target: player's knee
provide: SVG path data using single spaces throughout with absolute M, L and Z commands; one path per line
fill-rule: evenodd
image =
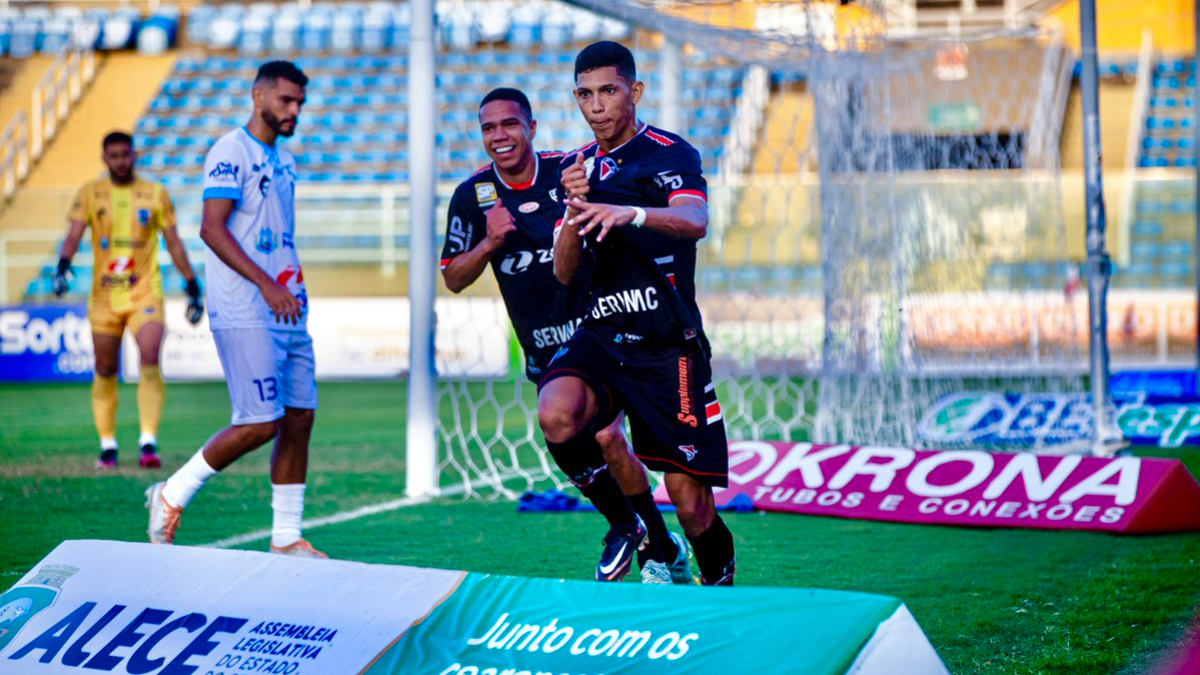
M 707 500 L 698 497 L 678 500 L 676 504 L 678 521 L 687 534 L 691 536 L 697 536 L 709 528 L 715 519 L 715 510 L 712 504 Z
M 117 376 L 118 371 L 118 366 L 117 362 L 104 361 L 97 359 L 95 363 L 94 370 L 95 374 L 101 377 L 109 378 Z
M 312 429 L 315 422 L 315 410 L 310 409 L 288 408 L 285 415 L 281 420 L 280 423 L 287 426 L 290 432 L 306 432 Z
M 567 407 L 548 401 L 540 401 L 538 411 L 539 424 L 547 441 L 554 443 L 564 443 L 575 437 L 580 429 L 580 423 L 576 414 Z
M 277 431 L 275 422 L 264 422 L 244 425 L 239 426 L 239 431 L 243 436 L 245 444 L 251 447 L 256 448 L 261 446 L 272 440 L 276 435 Z

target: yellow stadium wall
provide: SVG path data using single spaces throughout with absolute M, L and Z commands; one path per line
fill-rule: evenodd
M 1158 51 L 1169 53 L 1191 53 L 1195 51 L 1194 28 L 1194 0 L 1097 0 L 1097 42 L 1102 56 L 1133 55 L 1141 46 L 1143 30 L 1149 29 L 1153 36 L 1153 43 Z M 1065 42 L 1078 53 L 1081 49 L 1080 34 L 1080 12 L 1078 0 L 1070 0 L 1048 13 L 1042 21 L 1042 25 L 1056 25 L 1061 27 Z

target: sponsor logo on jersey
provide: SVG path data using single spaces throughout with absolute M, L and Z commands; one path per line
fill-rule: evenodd
M 630 289 L 597 298 L 590 315 L 595 319 L 601 319 L 615 314 L 641 312 L 657 310 L 659 306 L 657 296 L 658 290 L 654 287 L 648 287 L 644 289 Z
M 137 214 L 138 218 L 139 224 L 144 227 L 148 225 L 150 221 L 150 211 L 147 209 L 139 209 Z
M 509 255 L 500 263 L 500 271 L 505 274 L 510 275 L 515 275 L 527 271 L 536 258 L 538 263 L 543 264 L 551 264 L 553 261 L 553 251 L 550 249 L 541 249 L 536 251 L 520 251 Z
M 133 267 L 133 261 L 129 258 L 122 257 L 113 259 L 109 264 L 107 269 L 110 274 L 117 275 L 123 275 L 132 271 Z
M 270 254 L 277 248 L 277 239 L 274 232 L 268 228 L 261 228 L 255 246 L 261 253 Z
M 263 175 L 259 182 L 258 188 L 261 195 L 265 197 L 272 183 L 271 178 L 266 175 Z
M 538 210 L 540 205 L 536 202 L 532 201 L 531 202 L 527 202 L 519 206 L 518 209 L 521 213 L 528 214 L 532 213 Z
M 693 445 L 682 445 L 677 448 L 685 455 L 688 462 L 692 461 L 697 454 L 697 451 Z
M 284 270 L 277 275 L 276 281 L 285 287 L 289 287 L 292 282 L 296 284 L 302 284 L 304 280 L 302 269 L 299 265 L 288 265 Z
M 596 158 L 593 156 L 585 158 L 584 164 L 586 175 L 589 179 L 592 175 L 595 167 Z
M 692 402 L 690 388 L 690 359 L 686 356 L 679 358 L 678 365 L 679 380 L 678 389 L 680 398 L 679 411 L 677 418 L 681 423 L 686 424 L 694 428 L 698 426 L 698 419 L 692 411 Z
M 208 176 L 213 179 L 226 178 L 237 179 L 240 167 L 228 162 L 218 162 L 216 166 L 209 172 Z
M 552 364 L 561 357 L 566 355 L 569 351 L 569 347 L 565 346 L 556 352 L 550 360 L 549 364 Z
M 601 158 L 600 167 L 600 180 L 604 181 L 616 174 L 619 169 L 617 163 L 610 157 L 606 157 Z
M 294 249 L 295 248 L 294 241 L 294 234 L 286 232 L 281 234 L 282 247 Z
M 558 188 L 554 188 L 549 191 L 549 196 L 551 200 L 557 203 L 558 202 L 557 189 Z
M 489 181 L 485 183 L 479 183 L 475 185 L 475 190 L 478 204 L 484 204 L 497 201 L 497 194 L 495 185 Z

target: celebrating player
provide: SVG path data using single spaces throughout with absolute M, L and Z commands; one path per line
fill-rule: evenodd
M 552 257 L 554 223 L 558 216 L 558 168 L 562 152 L 535 153 L 532 142 L 538 129 L 527 97 L 516 89 L 498 88 L 482 99 L 479 114 L 484 147 L 493 161 L 457 187 L 449 207 L 447 236 L 440 265 L 447 287 L 456 294 L 476 281 L 490 262 L 518 338 L 527 357 L 526 377 L 536 384 L 552 356 L 572 333 L 585 306 L 586 274 L 579 275 L 580 281 L 565 287 L 554 279 Z M 585 477 L 567 474 L 614 527 L 641 517 L 647 531 L 647 556 L 662 564 L 667 576 L 642 576 L 649 583 L 693 583 L 687 544 L 668 530 L 652 497 L 644 467 L 628 450 L 621 416 L 592 435 L 587 445 L 598 444 L 608 465 Z M 597 579 L 605 581 L 621 580 L 631 568 L 629 555 L 614 559 L 610 550 L 597 566 Z M 614 476 L 623 490 L 601 490 L 598 486 L 613 484 Z
M 160 351 L 164 333 L 162 278 L 158 262 L 158 234 L 161 230 L 172 259 L 185 280 L 188 303 L 185 316 L 195 325 L 204 315 L 200 289 L 177 231 L 174 207 L 165 187 L 135 175 L 133 138 L 120 131 L 109 133 L 102 141 L 102 159 L 108 170 L 108 177 L 89 182 L 79 190 L 68 215 L 69 230 L 62 247 L 53 286 L 54 294 L 60 297 L 68 291 L 72 275 L 71 264 L 86 228 L 91 227 L 94 270 L 88 313 L 94 345 L 95 369 L 92 392 L 93 417 L 100 441 L 100 455 L 95 467 L 114 470 L 118 465 L 118 444 L 116 439 L 117 377 L 122 336 L 127 327 L 139 347 L 140 375 L 137 394 L 141 432 L 139 465 L 144 468 L 160 468 L 156 437 L 164 404 L 165 388 L 159 366 Z
M 206 481 L 241 457 L 274 439 L 275 443 L 271 466 L 273 523 L 270 552 L 312 558 L 328 557 L 300 536 L 309 442 L 317 401 L 312 341 L 307 331 L 307 294 L 295 244 L 294 182 L 296 174 L 294 157 L 276 145 L 277 138 L 293 136 L 305 98 L 308 78 L 291 62 L 273 61 L 261 66 L 252 89 L 254 109 L 248 124 L 221 137 L 209 152 L 205 164 L 204 203 L 201 236 L 205 243 L 211 327 L 230 393 L 233 425 L 215 434 L 171 479 L 147 489 L 151 542 L 172 544 L 184 509 Z
M 572 282 L 586 259 L 592 258 L 589 311 L 567 345 L 553 358 L 540 384 L 538 418 L 549 446 L 561 464 L 572 462 L 571 472 L 582 474 L 601 466 L 604 459 L 587 447 L 591 428 L 606 426 L 620 408 L 628 411 L 636 454 L 649 468 L 665 472 L 665 483 L 697 560 L 704 584 L 732 585 L 735 571 L 734 538 L 715 509 L 712 488 L 727 485 L 728 453 L 721 411 L 711 379 L 710 350 L 695 297 L 696 241 L 706 236 L 708 223 L 706 188 L 698 152 L 678 136 L 638 121 L 635 109 L 644 92 L 630 50 L 614 42 L 599 42 L 582 49 L 575 62 L 575 100 L 597 140 L 562 160 L 560 178 L 565 200 L 564 220 L 555 232 L 554 273 L 563 284 Z M 637 525 L 632 520 L 610 531 L 613 541 L 631 545 L 638 540 Z

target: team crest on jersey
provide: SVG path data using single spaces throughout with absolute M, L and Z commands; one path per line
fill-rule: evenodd
M 604 181 L 616 174 L 618 171 L 618 164 L 610 157 L 605 156 L 600 160 L 600 171 L 599 180 Z
M 140 225 L 144 227 L 148 225 L 150 220 L 150 211 L 147 209 L 139 209 L 137 214 Z
M 108 237 L 102 237 L 100 240 L 99 245 L 102 250 L 107 250 L 110 244 Z
M 256 249 L 266 254 L 272 253 L 277 248 L 277 239 L 274 232 L 268 228 L 261 228 L 258 237 L 256 244 Z
M 485 183 L 480 183 L 475 185 L 477 200 L 478 204 L 484 204 L 496 201 L 497 197 L 496 186 L 492 183 L 489 182 Z
M 539 209 L 539 204 L 534 201 L 530 201 L 532 202 L 527 202 L 519 206 L 518 209 L 521 213 L 528 214 L 535 212 Z
M 687 461 L 691 462 L 697 454 L 697 451 L 693 445 L 684 445 L 682 446 L 678 446 L 678 449 L 685 454 Z

